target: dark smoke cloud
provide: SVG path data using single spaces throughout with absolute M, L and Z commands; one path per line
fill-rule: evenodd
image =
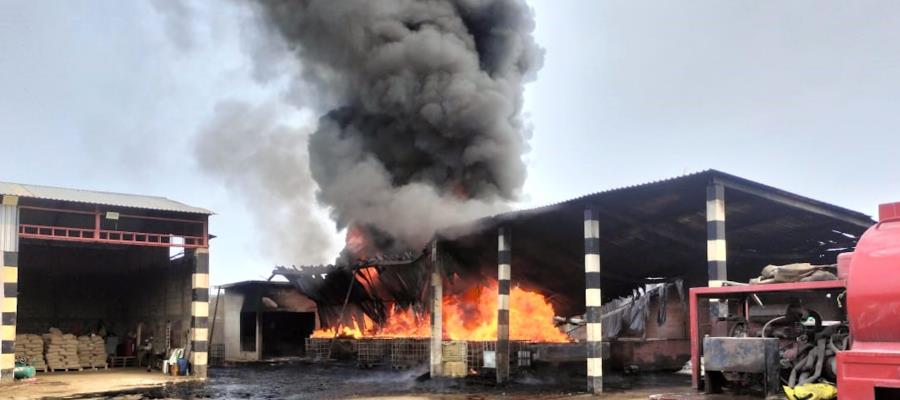
M 294 89 L 286 94 L 288 99 L 308 98 L 302 104 L 329 104 L 309 142 L 310 170 L 319 187 L 318 200 L 331 207 L 339 227 L 353 225 L 374 226 L 409 247 L 422 246 L 436 230 L 495 212 L 517 197 L 527 175 L 522 156 L 527 150 L 527 130 L 521 118 L 523 85 L 541 67 L 543 54 L 532 36 L 534 25 L 532 12 L 522 0 L 460 0 L 296 1 L 258 1 L 261 19 L 299 60 L 301 67 L 293 71 Z

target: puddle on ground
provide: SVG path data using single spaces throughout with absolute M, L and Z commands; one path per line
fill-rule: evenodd
M 299 362 L 243 365 L 232 367 L 210 368 L 208 380 L 177 383 L 148 389 L 84 395 L 70 398 L 75 399 L 106 399 L 125 400 L 148 399 L 275 399 L 308 400 L 395 395 L 456 395 L 463 399 L 479 400 L 496 396 L 523 398 L 557 397 L 578 394 L 583 390 L 584 378 L 560 374 L 520 375 L 513 384 L 498 388 L 492 379 L 476 377 L 464 380 L 427 380 L 427 367 L 402 371 L 387 369 L 359 369 L 353 364 L 318 364 Z M 689 377 L 671 374 L 645 374 L 626 376 L 609 376 L 605 386 L 613 393 L 636 389 L 686 387 L 691 382 Z

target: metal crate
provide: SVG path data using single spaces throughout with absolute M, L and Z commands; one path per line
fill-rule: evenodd
M 390 361 L 391 342 L 395 339 L 381 338 L 367 338 L 357 340 L 357 363 L 359 367 L 369 368 L 386 364 Z
M 390 363 L 392 368 L 397 369 L 406 369 L 420 365 L 427 364 L 430 358 L 430 340 L 426 338 L 397 338 L 390 341 Z
M 493 371 L 497 367 L 490 365 L 486 367 L 484 361 L 484 352 L 496 352 L 497 346 L 497 341 L 469 341 L 467 344 L 467 365 L 469 370 L 478 372 L 479 374 L 484 373 L 486 369 Z M 510 370 L 512 371 L 517 369 L 530 367 L 531 363 L 531 353 L 529 349 L 528 342 L 522 341 L 509 341 Z
M 307 358 L 318 361 L 327 360 L 329 356 L 329 350 L 331 345 L 332 339 L 326 338 L 307 338 L 305 341 L 305 354 Z
M 224 364 L 225 354 L 225 345 L 222 343 L 214 343 L 209 346 L 209 357 L 208 364 L 211 366 L 220 366 Z

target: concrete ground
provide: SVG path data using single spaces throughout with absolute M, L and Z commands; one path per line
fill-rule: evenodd
M 169 384 L 194 380 L 194 378 L 165 376 L 158 371 L 148 373 L 145 369 L 135 368 L 121 368 L 97 371 L 38 373 L 36 377 L 30 380 L 18 381 L 8 386 L 0 386 L 0 399 L 24 399 L 69 397 L 89 393 L 95 393 L 99 391 L 123 391 L 164 386 Z
M 522 400 L 556 400 L 560 399 L 585 400 L 591 399 L 614 400 L 739 400 L 761 400 L 757 397 L 726 395 L 704 395 L 682 388 L 673 388 L 674 392 L 668 392 L 656 390 L 639 390 L 615 393 L 605 393 L 599 397 L 592 396 L 585 394 L 539 394 L 535 395 L 523 394 L 513 394 L 509 395 L 499 394 L 491 394 L 481 395 L 477 394 L 455 395 L 433 395 L 407 396 L 355 397 L 355 399 L 394 400 Z
M 121 399 L 126 400 L 149 399 L 276 399 L 309 400 L 327 399 L 438 400 L 525 400 L 586 399 L 593 398 L 582 392 L 583 377 L 572 380 L 570 376 L 539 374 L 519 377 L 516 382 L 504 387 L 498 387 L 489 380 L 470 379 L 464 380 L 432 380 L 422 377 L 425 369 L 400 371 L 386 369 L 359 369 L 355 365 L 337 364 L 326 365 L 295 362 L 235 366 L 210 369 L 210 377 L 206 380 L 165 376 L 157 371 L 151 373 L 138 369 L 39 374 L 33 382 L 18 382 L 10 386 L 0 388 L 0 399 L 62 398 L 77 399 Z M 689 377 L 670 374 L 632 376 L 609 380 L 610 391 L 600 398 L 607 400 L 696 400 L 751 399 L 747 397 L 720 396 L 706 397 L 698 394 L 689 387 Z

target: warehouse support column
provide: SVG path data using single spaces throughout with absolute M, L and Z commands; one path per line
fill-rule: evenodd
M 207 377 L 208 349 L 208 337 L 209 288 L 209 248 L 199 248 L 194 251 L 194 270 L 192 276 L 192 287 L 191 350 L 191 362 L 193 366 L 193 371 L 196 376 Z
M 431 285 L 431 330 L 430 353 L 430 376 L 434 378 L 443 375 L 442 366 L 442 301 L 443 297 L 442 284 L 442 274 L 441 261 L 438 252 L 438 243 L 435 239 L 432 243 L 431 258 L 432 262 Z
M 18 255 L 18 227 L 19 219 L 18 196 L 1 196 L 2 200 L 0 204 L 0 255 L 2 263 L 2 272 L 0 276 L 3 290 L 2 295 L 2 325 L 0 325 L 0 383 L 11 383 L 14 379 L 15 355 L 15 343 L 17 312 Z
M 589 393 L 598 394 L 603 391 L 602 329 L 601 308 L 602 303 L 601 288 L 601 268 L 599 230 L 599 222 L 596 210 L 589 208 L 584 211 L 584 239 L 585 253 L 586 311 L 585 315 L 587 348 L 587 387 Z
M 498 384 L 504 383 L 509 380 L 510 371 L 509 322 L 511 264 L 510 231 L 505 228 L 500 228 L 498 232 L 498 321 L 497 340 L 495 357 L 496 365 L 496 376 Z
M 711 182 L 707 187 L 706 205 L 707 233 L 708 287 L 719 287 L 727 278 L 726 259 L 725 210 L 724 187 L 721 183 Z M 727 315 L 727 302 L 719 302 L 715 299 L 710 299 L 710 310 L 713 317 L 723 317 Z

